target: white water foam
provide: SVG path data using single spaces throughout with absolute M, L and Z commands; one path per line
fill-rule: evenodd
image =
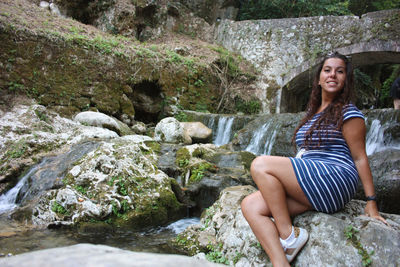
M 192 218 L 186 218 L 182 219 L 170 224 L 166 228 L 172 231 L 177 234 L 178 234 L 184 231 L 187 227 L 191 225 L 200 223 L 200 218 L 194 217 Z
M 20 190 L 25 184 L 28 178 L 40 168 L 45 162 L 46 161 L 42 161 L 41 163 L 35 166 L 29 170 L 29 172 L 23 176 L 15 186 L 4 194 L 0 195 L 0 214 L 10 211 L 16 208 L 17 206 L 16 202 L 18 194 Z
M 228 143 L 229 143 L 231 134 L 232 124 L 233 126 L 234 117 L 220 117 L 218 121 L 217 133 L 215 139 L 213 143 L 218 146 L 224 145 Z

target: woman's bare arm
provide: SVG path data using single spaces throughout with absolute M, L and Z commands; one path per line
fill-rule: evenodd
M 375 195 L 375 191 L 371 172 L 366 153 L 365 146 L 365 137 L 366 129 L 364 120 L 361 118 L 352 118 L 345 121 L 343 125 L 343 135 L 348 145 L 360 178 L 363 186 L 364 190 L 366 196 L 371 196 Z M 379 220 L 387 224 L 386 220 L 382 217 L 380 215 L 375 201 L 367 201 L 367 204 L 365 208 L 365 213 L 369 216 Z

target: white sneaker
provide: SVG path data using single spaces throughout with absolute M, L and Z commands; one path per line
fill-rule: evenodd
M 305 229 L 297 227 L 294 227 L 295 238 L 294 243 L 293 241 L 291 245 L 283 245 L 284 252 L 286 253 L 286 257 L 289 263 L 292 261 L 308 240 L 308 233 Z

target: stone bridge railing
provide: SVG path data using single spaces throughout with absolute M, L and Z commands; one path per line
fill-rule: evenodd
M 361 17 L 353 16 L 330 16 L 284 19 L 240 21 L 223 20 L 214 26 L 214 41 L 232 51 L 238 52 L 245 58 L 251 62 L 260 70 L 262 74 L 259 80 L 259 89 L 256 96 L 263 102 L 263 113 L 295 112 L 299 111 L 312 79 L 312 71 L 323 55 L 331 51 L 337 51 L 350 56 L 355 66 L 369 65 L 381 63 L 400 63 L 400 10 L 387 10 L 365 14 Z

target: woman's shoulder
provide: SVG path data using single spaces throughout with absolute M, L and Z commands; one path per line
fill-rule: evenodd
M 353 103 L 349 103 L 343 107 L 343 121 L 347 120 L 348 119 L 358 117 L 364 119 L 365 119 L 364 115 L 363 114 Z

